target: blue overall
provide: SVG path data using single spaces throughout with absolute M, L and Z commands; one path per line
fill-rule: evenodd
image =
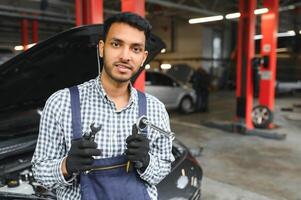
M 128 161 L 125 155 L 121 155 L 119 156 L 110 158 L 96 159 L 94 160 L 93 167 L 97 168 L 101 168 L 119 165 L 125 167 L 120 167 L 112 169 L 93 170 L 89 173 L 80 173 L 80 183 L 81 199 L 84 200 L 150 200 L 144 181 L 140 178 L 136 170 L 131 170 L 127 172 L 125 165 Z M 81 138 L 82 136 L 81 118 L 80 107 L 79 94 L 77 86 L 72 86 L 74 87 L 69 88 L 71 96 L 72 123 L 73 139 Z M 139 117 L 146 114 L 146 98 L 144 93 L 138 91 Z

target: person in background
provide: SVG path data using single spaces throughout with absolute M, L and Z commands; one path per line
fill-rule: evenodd
M 195 111 L 198 112 L 208 112 L 209 110 L 208 104 L 209 102 L 210 82 L 210 76 L 202 67 L 198 67 L 193 74 L 191 80 L 193 88 L 194 89 L 196 93 L 197 99 L 195 107 Z

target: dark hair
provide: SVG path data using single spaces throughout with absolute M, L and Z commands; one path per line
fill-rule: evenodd
M 141 31 L 144 31 L 146 41 L 148 40 L 150 35 L 150 31 L 152 27 L 148 21 L 140 16 L 136 14 L 129 12 L 125 12 L 123 13 L 117 14 L 110 17 L 105 20 L 103 30 L 103 36 L 102 38 L 104 42 L 105 40 L 110 28 L 113 23 L 125 23 Z

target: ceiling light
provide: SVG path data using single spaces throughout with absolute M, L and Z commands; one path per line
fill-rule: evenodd
M 171 68 L 171 64 L 162 64 L 160 65 L 161 69 L 170 69 Z
M 217 15 L 219 16 L 214 16 L 208 17 L 198 18 L 190 19 L 189 22 L 190 24 L 203 23 L 207 22 L 218 21 L 223 19 L 223 16 L 221 15 Z
M 299 34 L 301 34 L 301 30 L 300 29 Z
M 164 47 L 161 51 L 161 53 L 165 53 L 166 51 L 166 49 Z
M 276 51 L 277 53 L 284 52 L 288 52 L 288 48 L 277 48 Z
M 267 13 L 269 10 L 268 8 L 262 8 L 254 10 L 254 14 L 256 15 L 263 14 Z
M 21 45 L 17 45 L 19 46 L 15 46 L 14 48 L 16 51 L 20 51 L 24 49 L 25 48 Z
M 16 51 L 20 51 L 24 50 L 24 46 L 22 45 L 17 45 L 19 46 L 15 46 L 14 48 Z M 27 46 L 27 50 L 28 49 L 35 45 L 37 43 L 31 43 L 33 44 L 28 44 Z
M 150 64 L 146 64 L 148 65 L 145 65 L 145 69 L 148 70 L 146 69 L 150 69 Z
M 254 38 L 254 40 L 258 40 L 263 38 L 263 36 L 261 35 L 255 35 Z
M 228 19 L 233 19 L 238 18 L 242 15 L 238 12 L 234 13 L 231 13 L 226 15 L 225 18 Z
M 277 34 L 278 37 L 286 37 L 295 36 L 296 35 L 295 31 L 291 30 L 290 31 L 278 33 Z

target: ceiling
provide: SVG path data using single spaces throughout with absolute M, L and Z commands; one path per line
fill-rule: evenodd
M 75 25 L 75 16 L 74 12 L 75 4 L 75 0 L 0 0 L 0 46 L 15 44 L 16 45 L 20 43 L 20 23 L 23 18 L 33 19 L 38 18 L 39 22 L 39 36 L 40 40 L 47 38 L 54 34 L 67 29 Z M 187 20 L 190 18 L 232 13 L 238 11 L 238 4 L 239 0 L 167 0 L 146 0 L 146 17 L 150 20 L 156 17 L 171 17 L 180 20 Z M 301 4 L 300 0 L 280 0 L 279 31 L 296 30 L 301 30 Z M 103 0 L 104 6 L 104 12 L 105 18 L 109 15 L 120 12 L 121 8 L 120 0 Z M 258 0 L 258 8 L 262 7 L 262 1 Z

